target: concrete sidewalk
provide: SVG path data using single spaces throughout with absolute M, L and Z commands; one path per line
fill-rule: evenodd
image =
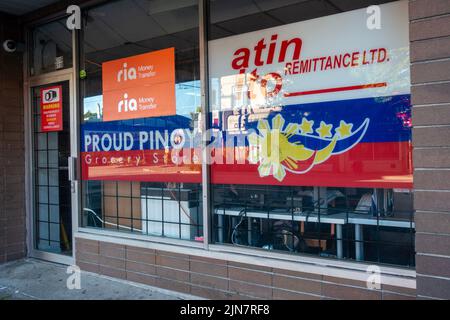
M 197 299 L 195 297 L 148 286 L 111 278 L 104 276 L 85 272 L 81 272 L 81 289 L 68 290 L 66 283 L 69 276 L 66 272 L 67 266 L 42 261 L 34 259 L 24 259 L 0 265 L 0 300 L 11 299 L 41 299 L 45 300 L 62 299 L 66 299 L 87 300 L 92 299 L 99 300 L 120 299 L 135 300 L 163 300 L 186 299 Z

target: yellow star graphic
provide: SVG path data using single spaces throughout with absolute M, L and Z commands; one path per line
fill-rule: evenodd
M 314 122 L 313 120 L 309 121 L 305 118 L 303 118 L 302 121 L 301 125 L 299 127 L 302 135 L 303 134 L 309 134 L 313 133 L 313 129 L 312 129 Z
M 344 121 L 341 120 L 340 122 L 340 126 L 336 129 L 336 131 L 342 139 L 343 138 L 351 135 L 351 131 L 353 126 L 354 125 L 350 123 L 348 124 Z
M 320 126 L 316 131 L 319 135 L 319 136 L 323 138 L 332 137 L 331 130 L 333 126 L 332 125 L 332 124 L 327 125 L 325 122 L 321 121 Z

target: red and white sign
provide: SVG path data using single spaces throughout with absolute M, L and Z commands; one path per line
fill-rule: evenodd
M 63 130 L 62 107 L 62 85 L 47 88 L 43 88 L 40 90 L 41 102 L 40 106 L 41 116 L 41 131 L 46 132 L 55 131 L 59 131 Z
M 408 1 L 399 1 L 378 6 L 381 10 L 381 29 L 371 29 L 368 25 L 371 15 L 367 13 L 366 8 L 334 15 L 238 35 L 220 39 L 209 42 L 211 86 L 211 101 L 212 110 L 229 110 L 234 108 L 247 107 L 290 105 L 398 95 L 410 93 L 410 77 Z
M 140 118 L 172 115 L 176 114 L 175 91 L 175 59 L 174 48 L 169 48 L 148 53 L 102 63 L 103 107 L 103 120 L 108 121 Z

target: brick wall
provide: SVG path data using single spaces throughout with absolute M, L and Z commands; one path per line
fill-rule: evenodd
M 22 54 L 8 54 L 0 47 L 0 166 L 0 263 L 23 257 L 26 251 L 24 189 L 24 131 L 22 81 Z M 16 19 L 0 13 L 0 45 L 6 39 L 20 39 L 19 26 Z
M 140 283 L 212 299 L 366 299 L 416 299 L 416 290 L 384 285 L 378 290 L 367 289 L 365 282 L 332 277 L 323 275 L 304 273 L 221 260 L 157 250 L 128 246 L 112 243 L 76 238 L 76 264 L 83 270 Z
M 418 297 L 427 298 L 450 298 L 450 0 L 411 0 L 410 5 L 411 70 L 413 114 L 414 178 L 416 219 L 416 249 L 417 291 Z

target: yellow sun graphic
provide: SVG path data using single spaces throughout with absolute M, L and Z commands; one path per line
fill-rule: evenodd
M 270 127 L 267 120 L 260 120 L 257 127 L 259 131 L 259 135 L 255 133 L 250 134 L 248 138 L 250 149 L 248 159 L 251 164 L 259 164 L 258 171 L 261 177 L 265 177 L 272 174 L 278 181 L 282 181 L 286 175 L 286 169 L 284 163 L 286 164 L 287 168 L 296 169 L 297 167 L 296 161 L 304 161 L 309 159 L 313 156 L 315 152 L 311 150 L 305 149 L 303 145 L 289 142 L 288 139 L 293 135 L 298 134 L 299 129 L 299 125 L 294 123 L 288 124 L 285 130 L 283 130 L 285 119 L 279 114 L 272 119 L 272 126 Z
M 359 143 L 365 134 L 370 121 L 370 119 L 366 118 L 359 128 L 354 131 L 352 123 L 347 123 L 342 120 L 332 134 L 333 125 L 321 121 L 319 127 L 315 130 L 313 129 L 314 121 L 303 118 L 301 124 L 295 123 L 290 123 L 285 126 L 285 120 L 281 114 L 277 114 L 271 121 L 271 126 L 268 120 L 262 119 L 258 121 L 257 128 L 259 132 L 250 133 L 247 137 L 249 145 L 248 160 L 250 164 L 259 164 L 258 169 L 260 177 L 266 177 L 271 175 L 280 182 L 286 177 L 286 171 L 296 174 L 304 174 L 308 172 L 316 165 L 322 164 L 335 154 L 339 154 L 349 150 Z M 337 143 L 347 139 L 347 145 L 345 149 L 338 149 L 339 153 L 336 153 Z M 309 143 L 310 147 L 306 147 L 309 141 L 304 139 L 314 139 L 319 144 Z M 304 137 L 301 140 L 296 135 Z M 311 135 L 314 131 L 318 135 Z

